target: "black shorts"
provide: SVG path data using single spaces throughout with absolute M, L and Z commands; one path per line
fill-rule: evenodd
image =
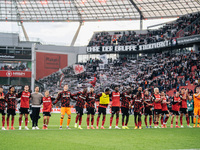
M 180 108 L 180 113 L 187 114 L 188 112 L 187 108 Z
M 142 112 L 134 112 L 134 116 L 135 115 L 141 116 L 142 114 Z
M 121 107 L 122 115 L 129 115 L 129 111 L 130 113 L 129 109 L 130 108 Z
M 176 111 L 172 110 L 172 114 L 175 115 L 179 115 L 180 114 L 179 111 Z
M 150 108 L 145 108 L 144 113 L 145 116 L 150 115 L 152 115 L 152 110 L 151 112 Z
M 160 114 L 164 115 L 165 113 L 165 115 L 170 113 L 168 112 L 170 111 L 162 111 L 162 113 Z
M 83 115 L 83 108 L 77 106 L 75 107 L 76 109 L 76 113 L 82 115 Z
M 99 106 L 98 111 L 99 116 L 101 114 L 106 115 L 106 108 L 100 107 Z
M 5 115 L 6 115 L 6 112 L 4 108 L 4 110 L 0 109 L 0 114 Z
M 7 115 L 12 115 L 12 116 L 16 115 L 15 109 L 7 109 Z
M 112 107 L 111 111 L 112 109 L 112 114 L 116 114 L 114 113 L 119 112 L 120 108 L 118 107 Z
M 29 108 L 20 108 L 19 110 L 20 114 L 29 114 Z
M 95 108 L 90 107 L 88 108 L 87 109 L 87 115 L 90 115 L 88 114 L 94 115 L 95 113 Z
M 193 111 L 188 111 L 189 116 L 194 116 L 194 115 Z
M 43 112 L 43 116 L 51 116 L 51 112 Z
M 155 116 L 156 115 L 158 115 L 162 113 L 162 110 L 160 109 L 154 109 Z

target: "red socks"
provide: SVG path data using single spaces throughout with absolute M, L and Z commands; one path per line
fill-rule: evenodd
M 181 127 L 183 125 L 182 121 L 182 117 L 180 115 L 180 121 Z
M 87 117 L 87 126 L 89 126 L 89 119 L 91 118 Z
M 116 119 L 116 126 L 118 126 L 119 118 L 118 116 Z
M 104 126 L 105 120 L 105 116 L 103 116 L 102 125 L 103 126 Z
M 98 128 L 100 116 L 98 116 L 97 119 L 97 126 Z
M 21 126 L 22 121 L 22 117 L 19 117 L 19 126 Z
M 147 117 L 145 117 L 145 124 L 147 127 Z
M 25 118 L 25 126 L 27 126 L 28 122 L 28 118 Z
M 2 127 L 4 127 L 5 123 L 5 116 L 2 116 Z
M 77 123 L 79 118 L 79 115 L 77 115 L 76 118 L 75 123 Z
M 11 125 L 12 128 L 14 124 L 14 116 L 12 116 Z
M 163 117 L 161 117 L 161 125 L 163 125 Z
M 94 121 L 94 117 L 92 117 L 91 120 L 91 124 L 93 127 Z
M 166 116 L 164 122 L 165 124 L 167 122 L 169 117 Z
M 152 123 L 152 117 L 150 117 L 149 122 L 150 127 Z
M 81 125 L 82 121 L 82 116 L 80 116 L 79 119 L 79 125 Z

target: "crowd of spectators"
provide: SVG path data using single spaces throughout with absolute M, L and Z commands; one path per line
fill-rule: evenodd
M 10 65 L 6 64 L 1 64 L 0 69 L 1 70 L 8 70 L 23 71 L 30 71 L 30 68 L 26 66 L 28 65 L 26 64 L 23 63 L 19 64 L 8 64 Z
M 62 70 L 64 74 L 64 79 L 60 88 L 60 78 L 61 74 L 59 71 L 49 76 L 39 80 L 38 82 L 42 83 L 46 89 L 50 90 L 51 95 L 55 95 L 56 96 L 58 92 L 62 90 L 62 85 L 67 84 L 69 85 L 69 89 L 72 93 L 76 93 L 84 88 L 92 85 L 89 82 L 94 80 L 94 75 L 97 79 L 96 81 L 95 92 L 99 93 L 103 91 L 107 87 L 114 89 L 115 84 L 120 86 L 120 91 L 122 91 L 129 87 L 135 92 L 140 85 L 144 89 L 148 89 L 151 93 L 154 87 L 158 87 L 161 91 L 165 91 L 167 92 L 173 89 L 177 89 L 181 86 L 186 86 L 190 84 L 196 85 L 199 84 L 200 74 L 200 55 L 195 53 L 173 54 L 166 53 L 164 54 L 160 54 L 154 57 L 143 57 L 137 60 L 132 60 L 124 58 L 112 60 L 113 59 L 109 59 L 108 64 L 103 64 L 101 60 L 97 59 L 90 59 L 85 63 L 81 63 L 85 68 L 85 72 L 75 75 L 74 71 L 72 66 L 66 68 Z M 103 65 L 103 68 L 99 66 Z
M 200 34 L 200 13 L 196 13 L 194 14 L 189 14 L 181 17 L 177 19 L 178 20 L 166 24 L 162 27 L 158 29 L 154 30 L 147 30 L 147 33 L 142 34 L 138 34 L 134 31 L 126 31 L 114 32 L 112 35 L 107 32 L 101 32 L 95 33 L 95 34 L 89 43 L 88 46 L 101 46 L 122 45 L 137 45 L 153 43 L 168 40 L 170 40 L 174 38 L 186 36 L 190 36 L 196 34 Z M 187 30 L 183 30 L 187 28 Z

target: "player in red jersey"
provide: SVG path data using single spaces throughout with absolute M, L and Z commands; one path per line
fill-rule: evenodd
M 112 109 L 112 113 L 110 119 L 110 125 L 109 129 L 113 128 L 112 127 L 112 123 L 114 115 L 115 113 L 116 115 L 116 124 L 115 129 L 120 129 L 118 126 L 119 118 L 120 104 L 120 96 L 119 87 L 117 86 L 116 85 L 115 89 L 116 90 L 111 93 L 112 99 L 112 105 L 111 103 L 112 108 L 110 109 Z
M 14 86 L 12 86 L 9 88 L 9 92 L 5 95 L 5 99 L 7 104 L 7 130 L 9 130 L 9 121 L 10 115 L 12 116 L 11 129 L 11 130 L 15 130 L 14 126 L 13 128 L 14 122 L 14 117 L 16 114 L 15 109 L 16 111 L 16 96 L 18 95 L 16 95 Z
M 27 85 L 24 86 L 24 91 L 21 92 L 17 94 L 17 98 L 21 98 L 20 109 L 19 108 L 20 113 L 19 120 L 19 130 L 21 130 L 21 126 L 23 114 L 25 117 L 25 129 L 28 130 L 30 129 L 27 127 L 28 121 L 29 107 L 29 103 L 31 95 L 29 91 L 29 86 Z
M 179 112 L 181 99 L 179 95 L 180 95 L 179 92 L 176 92 L 176 93 L 172 100 L 172 113 L 171 124 L 171 128 L 173 128 L 173 121 L 175 114 L 176 116 L 176 128 L 180 128 L 178 125 Z
M 106 87 L 105 92 L 99 93 L 101 94 L 96 95 L 96 99 L 99 99 L 99 103 L 98 112 L 97 122 L 96 129 L 99 129 L 99 127 L 98 127 L 101 114 L 103 114 L 102 124 L 101 129 L 105 129 L 104 126 L 105 121 L 106 117 L 106 109 L 108 105 L 110 102 L 109 98 L 110 100 L 109 94 L 110 96 L 110 90 L 111 89 L 107 88 Z
M 121 94 L 120 95 L 121 99 L 122 97 L 121 101 L 121 105 L 122 117 L 122 129 L 130 129 L 126 126 L 128 125 L 129 117 L 129 112 L 131 100 L 133 99 L 131 92 L 131 91 L 129 88 L 128 90 L 124 92 Z M 124 125 L 124 122 L 125 117 L 126 115 L 126 121 Z
M 43 128 L 41 129 L 49 129 L 46 127 L 48 127 L 50 116 L 51 118 L 52 103 L 52 99 L 49 95 L 49 91 L 47 89 L 45 92 L 45 95 L 42 100 L 43 106 Z
M 169 111 L 167 105 L 171 103 L 167 100 L 167 99 L 164 92 L 161 92 L 161 95 L 160 93 L 162 100 L 163 98 L 162 102 L 162 106 L 161 121 L 161 128 L 167 128 L 166 124 L 169 117 Z M 165 119 L 163 123 L 164 116 L 165 114 Z
M 137 94 L 136 92 L 136 97 L 135 95 L 133 99 L 134 111 L 134 117 L 135 125 L 135 129 L 138 129 L 139 126 L 139 129 L 142 129 L 141 124 L 141 118 L 143 106 L 143 101 L 144 99 L 143 94 L 141 90 L 141 87 L 139 87 Z M 138 122 L 137 120 L 138 117 Z
M 0 112 L 2 115 L 2 130 L 6 130 L 4 126 L 5 124 L 5 113 L 6 115 L 5 110 L 5 99 L 3 91 L 3 89 L 4 88 L 0 87 Z
M 77 99 L 73 98 L 78 101 L 76 103 L 76 104 L 75 108 L 76 106 L 76 112 L 77 114 L 74 127 L 77 128 L 77 123 L 79 120 L 79 125 L 78 129 L 82 129 L 81 127 L 82 119 L 83 111 L 85 103 L 87 96 L 87 88 L 85 88 L 84 87 L 83 92 L 79 92 L 75 94 L 73 94 L 73 96 L 77 96 Z
M 94 88 L 90 88 L 90 90 L 88 94 L 87 95 L 86 101 L 87 103 L 86 102 L 87 114 L 87 121 L 86 119 L 87 123 L 87 129 L 90 129 L 89 125 L 90 115 L 91 113 L 91 129 L 95 129 L 93 126 L 94 122 L 95 108 L 95 103 L 96 97 L 95 99 L 96 95 L 94 92 Z
M 152 114 L 153 116 L 152 111 L 152 106 L 153 106 L 152 102 L 151 95 L 149 95 L 149 91 L 147 90 L 145 90 L 144 97 L 144 108 L 145 122 L 146 128 L 148 128 L 147 121 L 147 117 L 149 114 L 149 127 L 152 128 L 151 123 L 152 125 L 152 116 L 153 118 Z
M 180 99 L 181 97 L 180 110 L 180 118 L 181 128 L 184 128 L 182 121 L 183 116 L 185 113 L 187 123 L 187 127 L 190 128 L 192 127 L 189 125 L 189 117 L 187 107 L 187 99 L 189 99 L 188 91 L 186 91 L 183 87 L 181 90 Z
M 72 94 L 68 91 L 68 86 L 66 83 L 63 88 L 63 91 L 59 93 L 56 99 L 56 101 L 52 104 L 56 104 L 60 99 L 61 101 L 61 113 L 60 124 L 60 128 L 58 129 L 62 129 L 62 126 L 65 113 L 67 113 L 68 117 L 67 124 L 67 129 L 70 129 L 69 126 L 71 119 L 71 113 L 70 102 L 70 98 L 73 98 Z
M 154 88 L 154 93 L 153 97 L 154 105 L 154 111 L 155 115 L 154 128 L 161 128 L 158 126 L 159 122 L 160 115 L 162 111 L 162 105 L 161 107 L 162 99 L 159 93 L 159 89 L 158 88 Z

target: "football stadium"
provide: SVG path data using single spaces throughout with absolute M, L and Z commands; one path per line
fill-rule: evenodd
M 106 149 L 110 150 L 133 149 L 140 150 L 156 149 L 173 150 L 177 149 L 192 150 L 200 149 L 200 16 L 200 0 L 195 0 L 0 0 L 0 127 L 0 149 L 4 150 L 33 149 L 46 149 L 99 150 Z

